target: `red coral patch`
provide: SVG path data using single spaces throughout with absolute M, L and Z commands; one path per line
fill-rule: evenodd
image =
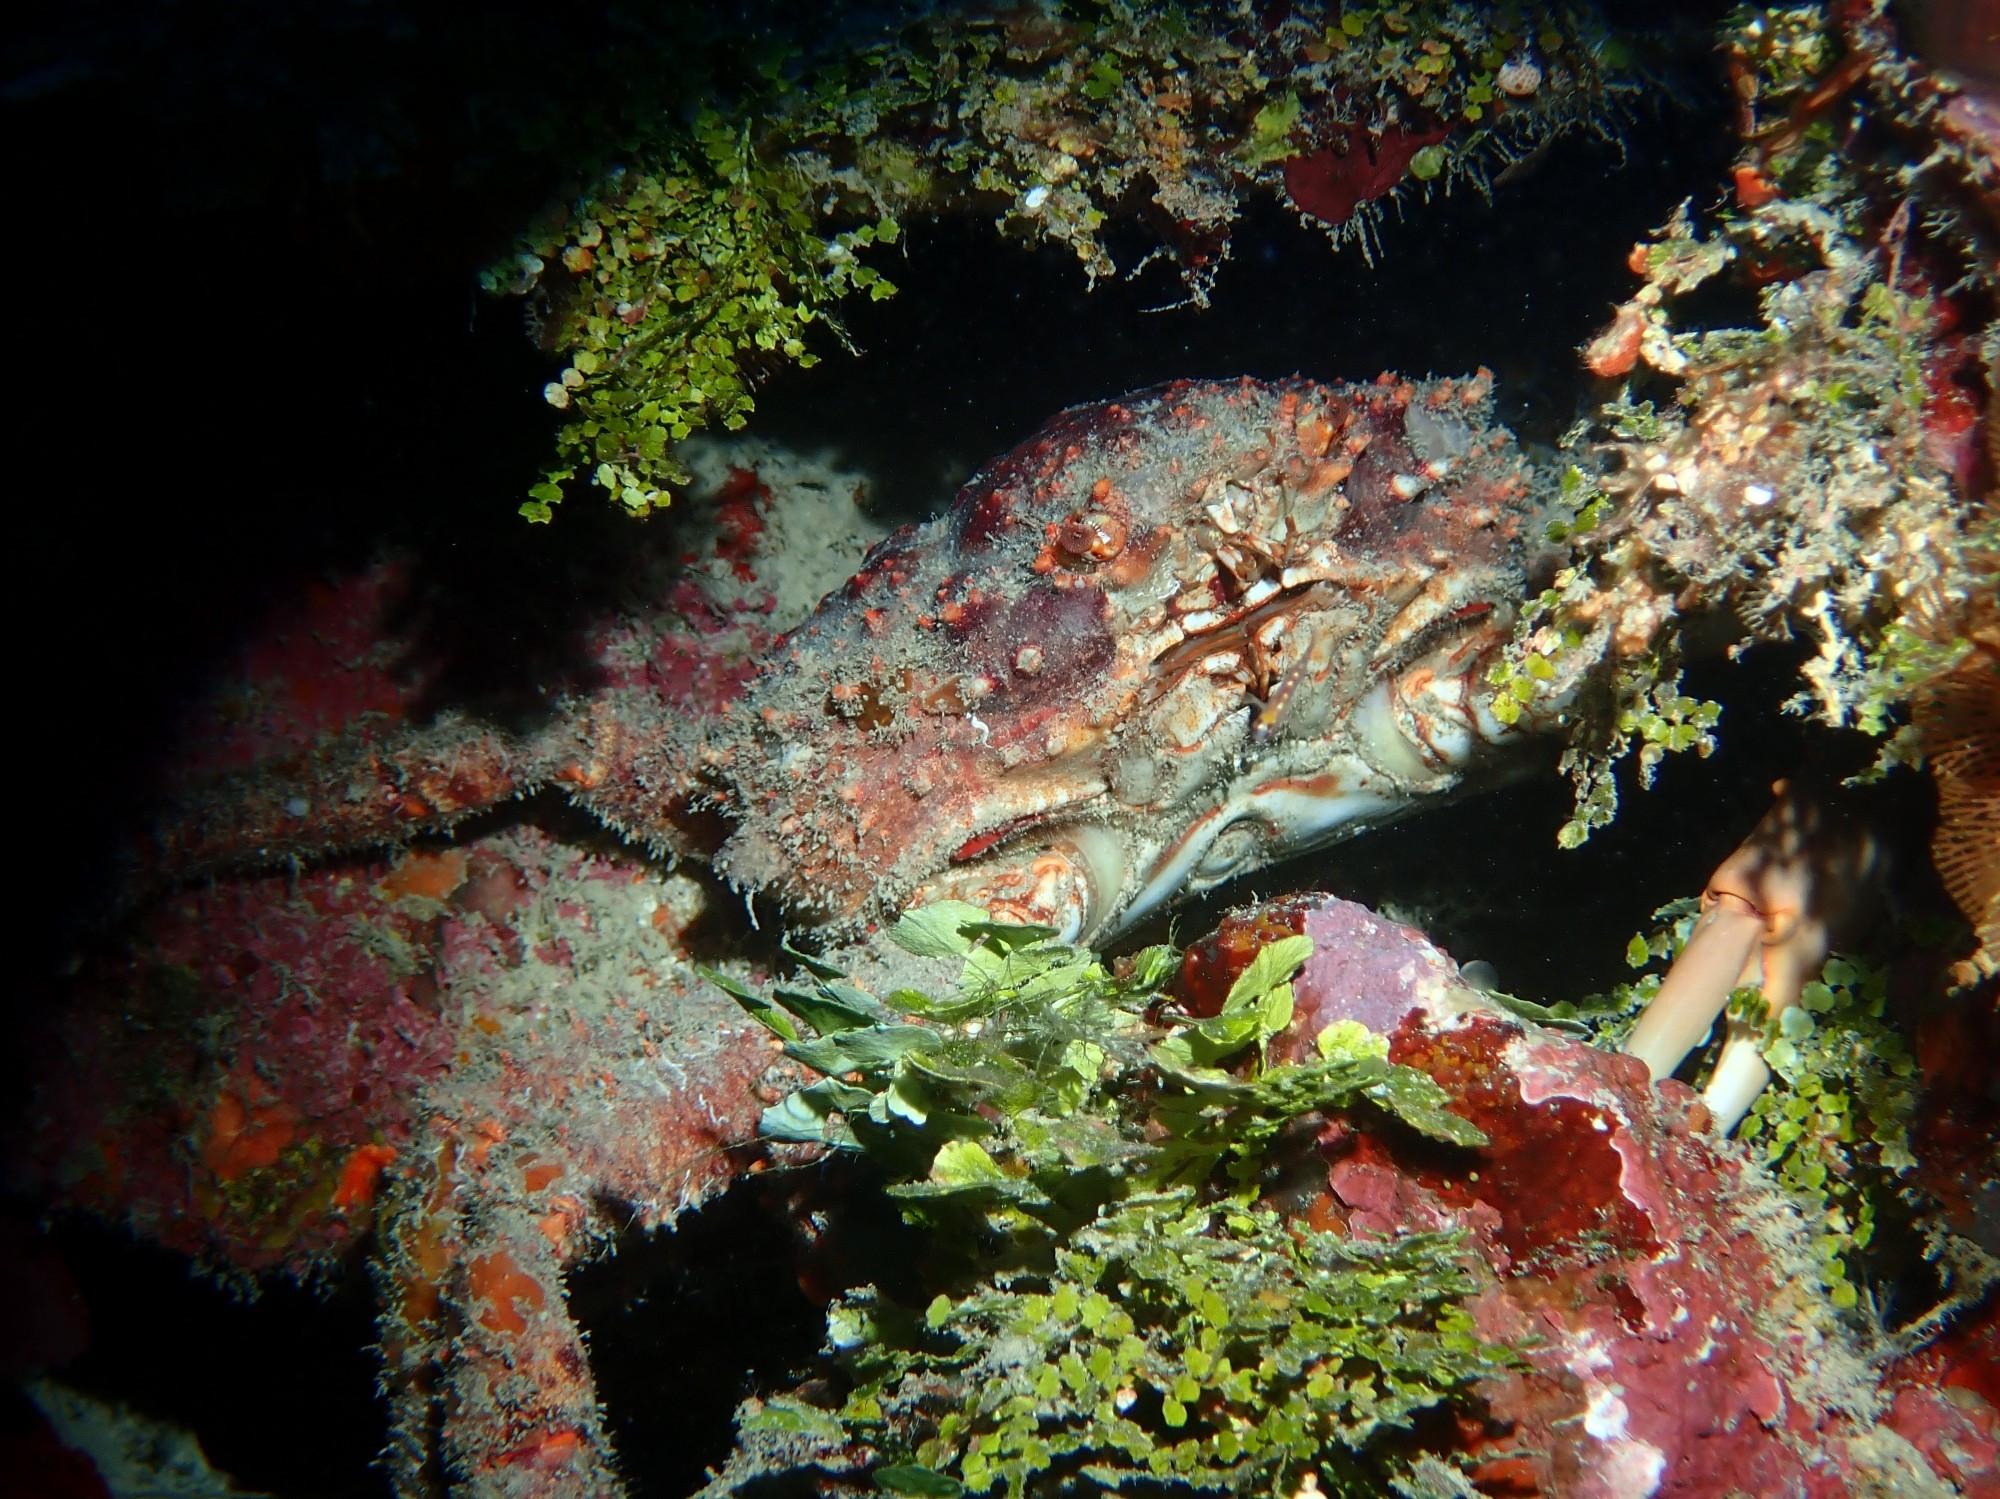
M 1421 128 L 1389 126 L 1378 133 L 1359 125 L 1336 126 L 1317 151 L 1287 159 L 1283 165 L 1286 193 L 1296 208 L 1333 227 L 1348 222 L 1360 204 L 1384 197 L 1403 179 L 1417 150 L 1448 138 L 1449 127 L 1439 124 Z
M 1535 1105 L 1523 1102 L 1519 1081 L 1500 1055 L 1518 1031 L 1502 1022 L 1478 1018 L 1452 1031 L 1435 1035 L 1414 1015 L 1391 1037 L 1391 1060 L 1428 1072 L 1453 1098 L 1453 1109 L 1485 1132 L 1491 1142 L 1477 1153 L 1476 1177 L 1458 1165 L 1435 1167 L 1413 1160 L 1409 1168 L 1445 1201 L 1461 1207 L 1483 1202 L 1500 1214 L 1499 1238 L 1517 1263 L 1542 1254 L 1580 1251 L 1590 1242 L 1615 1246 L 1622 1255 L 1647 1256 L 1660 1247 L 1644 1214 L 1620 1192 L 1623 1164 L 1612 1144 L 1614 1125 L 1598 1107 L 1560 1096 Z

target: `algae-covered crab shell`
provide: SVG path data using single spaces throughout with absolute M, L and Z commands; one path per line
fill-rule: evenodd
M 718 769 L 737 824 L 718 861 L 728 874 L 820 919 L 868 918 L 914 895 L 960 897 L 1076 935 L 1103 934 L 1169 898 L 1365 825 L 1453 784 L 1477 743 L 1501 733 L 1474 694 L 1490 652 L 1506 637 L 1522 584 L 1519 539 L 1530 477 L 1507 432 L 1490 424 L 1490 375 L 1329 387 L 1305 381 L 1178 384 L 1067 412 L 966 484 L 948 515 L 894 535 L 796 632 L 740 709 L 745 721 Z

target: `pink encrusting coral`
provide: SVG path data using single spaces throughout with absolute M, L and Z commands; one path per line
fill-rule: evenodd
M 452 1409 L 449 1459 L 467 1475 L 528 1468 L 606 1487 L 611 1469 L 587 1359 L 564 1302 L 561 1271 L 610 1232 L 604 1205 L 622 1203 L 616 1224 L 663 1224 L 747 1167 L 773 1055 L 769 1035 L 687 969 L 675 940 L 699 903 L 697 887 L 623 854 L 576 847 L 520 827 L 448 847 L 187 891 L 154 911 L 119 964 L 86 983 L 44 1044 L 52 1058 L 16 1159 L 37 1196 L 105 1212 L 225 1273 L 284 1268 L 308 1278 L 352 1248 L 372 1223 L 382 1230 L 383 1342 L 400 1465 L 412 1475 L 428 1461 L 437 1401 Z
M 475 843 L 460 916 L 445 922 L 438 945 L 453 1007 L 465 1020 L 450 1074 L 424 1090 L 424 1144 L 387 1195 L 385 1379 L 395 1396 L 393 1461 L 411 1481 L 429 1459 L 437 1409 L 450 1411 L 445 1455 L 457 1471 L 483 1484 L 520 1470 L 594 1492 L 613 1488 L 609 1449 L 581 1336 L 566 1309 L 561 1272 L 618 1226 L 661 1226 L 751 1165 L 757 1112 L 778 1093 L 762 1079 L 777 1060 L 769 1036 L 687 969 L 673 940 L 688 915 L 690 886 L 627 857 L 579 850 L 525 829 Z
M 2000 1495 L 2000 1385 L 2000 1299 L 1991 1297 L 1936 1342 L 1895 1362 L 1887 1379 L 1893 1404 L 1886 1422 L 1920 1450 L 1935 1470 L 1957 1482 L 1967 1495 Z
M 436 662 L 422 663 L 406 633 L 393 627 L 410 603 L 413 579 L 409 560 L 397 558 L 336 579 L 318 578 L 275 604 L 236 658 L 226 666 L 214 694 L 199 707 L 184 738 L 191 762 L 176 768 L 189 775 L 239 769 L 279 755 L 301 753 L 325 735 L 393 725 L 411 713 L 435 672 Z
M 1522 1350 L 1519 1372 L 1481 1387 L 1487 1421 L 1463 1432 L 1480 1492 L 1585 1499 L 1919 1493 L 1988 1492 L 1978 1444 L 2000 1429 L 1992 1408 L 1969 1387 L 1943 1412 L 1931 1397 L 1879 1382 L 1854 1333 L 1818 1291 L 1807 1224 L 1740 1148 L 1715 1140 L 1699 1099 L 1678 1083 L 1654 1087 L 1635 1059 L 1578 1043 L 1513 1016 L 1459 981 L 1454 964 L 1416 932 L 1345 901 L 1304 895 L 1231 918 L 1216 936 L 1191 949 L 1186 971 L 1198 991 L 1214 987 L 1260 942 L 1289 929 L 1313 937 L 1316 951 L 1295 982 L 1297 1015 L 1273 1055 L 1304 1055 L 1326 1025 L 1356 1020 L 1390 1036 L 1390 1058 L 1432 1075 L 1490 1142 L 1474 1152 L 1438 1146 L 1367 1112 L 1332 1118 L 1318 1135 L 1327 1186 L 1303 1208 L 1314 1224 L 1372 1237 L 1453 1228 L 1466 1232 L 1492 1277 L 1472 1306 L 1481 1336 Z M 1964 1465 L 1924 1459 L 1949 1441 Z
M 426 1153 L 396 1185 L 385 1270 L 387 1379 L 397 1395 L 395 1457 L 412 1472 L 423 1466 L 437 1402 L 452 1411 L 447 1455 L 458 1471 L 483 1478 L 512 1471 L 562 1471 L 586 1489 L 609 1484 L 609 1452 L 580 1335 L 565 1310 L 561 1271 L 606 1234 L 602 1204 L 616 1200 L 641 1224 L 660 1225 L 744 1168 L 757 1111 L 772 1094 L 757 1084 L 773 1060 L 766 1037 L 674 963 L 656 881 L 632 864 L 572 854 L 573 863 L 498 899 L 522 907 L 513 921 L 469 922 L 446 939 L 469 1000 L 470 1029 L 476 1036 L 446 1084 L 430 1090 Z
M 597 833 L 580 842 L 493 809 L 539 781 L 576 793 L 627 779 L 636 738 L 692 775 L 701 725 L 733 701 L 780 631 L 845 574 L 844 554 L 799 548 L 797 534 L 866 542 L 853 476 L 765 454 L 779 489 L 738 464 L 662 546 L 637 556 L 630 605 L 598 615 L 557 687 L 589 694 L 596 712 L 541 732 L 504 730 L 463 707 L 427 708 L 443 672 L 425 617 L 436 605 L 411 558 L 384 559 L 286 598 L 189 711 L 172 805 L 143 856 L 134 909 L 41 1022 L 37 1087 L 10 1154 L 10 1185 L 42 1202 L 94 1211 L 230 1277 L 280 1270 L 310 1281 L 372 1243 L 383 1288 L 382 1340 L 398 1477 L 413 1491 L 443 1462 L 477 1488 L 543 1484 L 609 1492 L 616 1487 L 589 1363 L 565 1299 L 562 1273 L 615 1229 L 661 1225 L 761 1159 L 753 1138 L 774 1058 L 771 1037 L 688 967 L 682 936 L 703 917 L 704 887 Z
M 437 963 L 439 856 L 415 854 L 395 864 L 387 860 L 187 889 L 148 914 L 129 951 L 89 973 L 43 1043 L 51 1058 L 31 1121 L 30 1148 L 21 1155 L 62 1198 L 106 1209 L 160 1242 L 234 1269 L 286 1268 L 307 1273 L 366 1226 L 382 1153 L 402 1149 L 416 1127 L 416 1090 L 448 1069 L 458 1025 L 444 1013 Z
M 706 732 L 760 673 L 782 633 L 846 576 L 851 557 L 825 541 L 863 546 L 880 530 L 858 513 L 859 482 L 822 465 L 761 450 L 764 469 L 725 465 L 708 492 L 689 501 L 683 531 L 632 556 L 621 607 L 608 607 L 584 622 L 576 655 L 534 684 L 555 710 L 540 727 L 510 727 L 443 689 L 450 666 L 436 616 L 450 608 L 410 556 L 395 555 L 316 581 L 275 603 L 188 711 L 158 816 L 135 853 L 143 884 L 400 843 L 455 827 L 468 816 L 546 786 L 585 800 L 607 821 L 668 852 L 703 852 L 701 835 L 686 832 Z
M 275 599 L 192 706 L 183 727 L 173 774 L 186 782 L 327 753 L 331 746 L 347 739 L 392 754 L 399 741 L 417 731 L 448 667 L 443 646 L 430 635 L 439 613 L 450 608 L 415 557 L 397 552 L 353 570 L 315 577 Z M 675 706 L 711 714 L 739 692 L 751 664 L 784 627 L 772 589 L 759 578 L 774 493 L 755 468 L 730 467 L 713 492 L 690 501 L 688 527 L 697 550 L 682 553 L 653 546 L 635 559 L 644 576 L 633 595 L 651 602 L 606 614 L 590 627 L 580 658 L 545 688 L 558 691 L 659 686 Z M 738 682 L 714 692 L 691 691 L 660 679 L 680 660 L 696 661 L 705 676 Z M 844 576 L 844 565 L 830 562 L 826 588 Z

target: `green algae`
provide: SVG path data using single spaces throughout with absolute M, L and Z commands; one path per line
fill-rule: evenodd
M 529 231 L 481 280 L 489 294 L 528 298 L 539 342 L 566 360 L 544 394 L 564 414 L 556 459 L 521 510 L 541 523 L 579 482 L 602 489 L 634 514 L 648 514 L 688 480 L 672 445 L 707 426 L 740 427 L 751 415 L 756 385 L 777 369 L 808 365 L 843 338 L 834 308 L 850 295 L 893 295 L 883 262 L 908 217 L 968 213 L 989 217 L 1003 235 L 1068 246 L 1091 280 L 1120 273 L 1104 237 L 1113 223 L 1142 224 L 1180 271 L 1189 299 L 1202 305 L 1248 195 L 1268 190 L 1365 252 L 1377 205 L 1486 181 L 1554 135 L 1580 127 L 1610 132 L 1641 75 L 1588 6 L 1441 4 L 1423 0 L 1372 7 L 1303 5 L 1267 21 L 1228 5 L 1099 0 L 1062 8 L 931 12 L 893 32 L 854 35 L 805 55 L 773 44 L 745 67 L 724 68 L 676 35 L 658 65 L 667 81 L 684 70 L 690 108 L 637 111 L 613 165 Z M 1328 222 L 1287 184 L 1287 161 L 1379 137 L 1392 143 L 1422 129 L 1404 169 L 1373 180 L 1372 147 L 1332 170 L 1368 178 L 1352 211 Z M 672 98 L 676 90 L 655 79 L 648 92 Z
M 1179 954 L 1156 946 L 1110 968 L 1043 929 L 992 922 L 976 908 L 946 902 L 905 916 L 890 935 L 903 949 L 958 973 L 940 992 L 905 987 L 878 999 L 823 963 L 766 997 L 731 983 L 738 998 L 817 1077 L 766 1113 L 767 1135 L 861 1152 L 879 1165 L 907 1217 L 928 1229 L 931 1299 L 919 1308 L 867 1287 L 830 1308 L 827 1362 L 842 1391 L 837 1407 L 786 1397 L 745 1408 L 744 1451 L 770 1453 L 767 1469 L 830 1461 L 835 1452 L 865 1451 L 880 1490 L 927 1499 L 1075 1482 L 1095 1487 L 1166 1481 L 1231 1493 L 1291 1492 L 1310 1475 L 1327 1493 L 1372 1493 L 1408 1463 L 1395 1440 L 1420 1414 L 1513 1367 L 1510 1351 L 1480 1340 L 1463 1305 L 1479 1283 L 1461 1233 L 1416 1233 L 1383 1243 L 1315 1230 L 1264 1203 L 1265 1179 L 1288 1125 L 1313 1111 L 1374 1104 L 1422 1133 L 1458 1146 L 1485 1142 L 1426 1074 L 1389 1062 L 1385 1040 L 1350 1022 L 1327 1028 L 1309 1060 L 1273 1064 L 1263 1052 L 1293 1018 L 1291 980 L 1312 950 L 1309 938 L 1289 937 L 1263 948 L 1211 1018 L 1175 1017 L 1162 1003 Z

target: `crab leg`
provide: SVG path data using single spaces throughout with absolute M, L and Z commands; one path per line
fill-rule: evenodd
M 1766 922 L 1754 902 L 1733 891 L 1719 890 L 1712 879 L 1703 897 L 1703 909 L 1683 951 L 1623 1046 L 1626 1051 L 1646 1062 L 1655 1081 L 1671 1075 L 1688 1053 L 1706 1038 L 1732 991 L 1743 983 L 1746 972 L 1754 983 L 1761 960 L 1759 949 Z
M 441 1463 L 453 1493 L 470 1498 L 559 1487 L 564 1494 L 605 1499 L 621 1493 L 581 1331 L 564 1306 L 563 1253 L 527 1204 L 453 1184 L 444 1188 L 444 1205 L 426 1217 L 407 1216 L 395 1224 L 384 1282 L 393 1312 L 384 1322 L 384 1387 L 392 1396 L 391 1468 L 401 1493 L 426 1493 L 432 1463 Z M 580 1221 L 586 1210 L 576 1201 L 568 1216 Z
M 1804 985 L 1825 960 L 1834 932 L 1854 921 L 1867 903 L 1882 863 L 1879 842 L 1868 828 L 1832 804 L 1805 797 L 1781 780 L 1774 788 L 1778 801 L 1753 832 L 1713 873 L 1702 896 L 1702 912 L 1682 953 L 1624 1045 L 1627 1052 L 1645 1061 L 1655 1081 L 1670 1075 L 1708 1034 L 1735 990 L 1757 989 L 1771 1018 L 1799 1002 Z M 1720 1132 L 1732 1130 L 1770 1079 L 1762 1056 L 1762 1025 L 1731 1017 L 1716 1065 L 1703 1097 Z

